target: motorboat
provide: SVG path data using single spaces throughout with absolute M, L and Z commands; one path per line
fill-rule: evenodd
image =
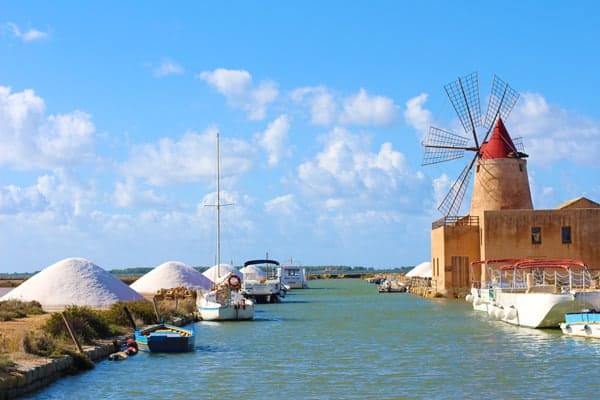
M 252 299 L 257 303 L 279 303 L 285 296 L 287 291 L 286 287 L 282 284 L 276 272 L 276 268 L 280 265 L 278 261 L 267 259 L 260 259 L 256 260 L 250 260 L 245 262 L 243 268 L 239 270 L 243 275 L 241 294 L 248 299 Z M 256 266 L 261 264 L 263 265 L 263 269 Z
M 306 282 L 306 272 L 305 268 L 293 264 L 293 260 L 290 260 L 290 265 L 283 265 L 278 268 L 278 276 L 281 283 L 287 286 L 292 289 L 301 289 L 309 287 Z
M 486 312 L 490 317 L 515 325 L 536 328 L 558 328 L 567 313 L 576 312 L 586 308 L 600 309 L 600 293 L 585 263 L 581 260 L 565 259 L 497 259 L 477 261 L 471 264 L 472 287 L 465 299 L 472 304 L 474 310 Z
M 595 309 L 585 309 L 578 312 L 569 313 L 565 314 L 565 321 L 559 324 L 564 335 L 585 337 L 600 338 L 600 312 Z

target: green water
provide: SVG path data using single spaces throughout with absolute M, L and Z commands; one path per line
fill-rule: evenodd
M 597 398 L 600 388 L 595 372 L 600 356 L 600 341 L 564 337 L 559 330 L 537 330 L 514 327 L 501 322 L 488 320 L 487 315 L 475 313 L 465 301 L 428 299 L 401 293 L 379 294 L 374 286 L 359 279 L 309 281 L 311 289 L 292 291 L 282 304 L 257 305 L 254 322 L 196 323 L 197 347 L 194 353 L 160 355 L 143 353 L 121 362 L 102 361 L 90 372 L 66 378 L 28 397 L 39 399 L 145 399 L 149 398 L 248 399 L 284 398 L 291 399 L 368 399 L 435 398 L 445 399 L 472 398 Z

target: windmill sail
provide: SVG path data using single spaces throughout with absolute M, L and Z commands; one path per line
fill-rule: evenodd
M 478 83 L 478 76 L 476 72 L 459 78 L 443 87 L 456 113 L 467 136 L 458 135 L 436 127 L 431 127 L 427 137 L 422 143 L 425 150 L 422 165 L 434 164 L 457 159 L 463 157 L 465 151 L 471 151 L 475 153 L 470 163 L 464 167 L 458 178 L 454 182 L 438 208 L 445 216 L 456 216 L 459 212 L 470 181 L 471 170 L 478 159 L 482 157 L 482 148 L 498 119 L 506 119 L 510 113 L 519 97 L 518 93 L 498 77 L 494 76 L 486 114 L 482 126 L 482 121 Z M 526 156 L 511 143 L 511 147 L 517 156 Z M 477 128 L 485 130 L 485 135 L 478 137 Z M 523 144 L 519 143 L 521 149 Z

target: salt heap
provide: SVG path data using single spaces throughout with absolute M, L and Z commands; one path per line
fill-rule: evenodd
M 239 271 L 229 264 L 222 263 L 219 265 L 215 265 L 203 272 L 203 275 L 210 279 L 213 283 L 221 280 L 230 273 L 239 276 L 240 278 L 244 276 Z
M 129 286 L 139 293 L 143 293 L 147 294 L 154 293 L 161 289 L 168 289 L 182 287 L 198 290 L 199 289 L 206 290 L 210 290 L 212 285 L 212 281 L 201 273 L 193 268 L 181 262 L 171 261 L 164 263 L 148 272 Z
M 240 271 L 243 275 L 243 279 L 246 280 L 251 280 L 260 281 L 264 279 L 266 279 L 266 275 L 265 271 L 254 265 L 250 265 L 240 269 Z
M 426 261 L 418 265 L 408 272 L 405 276 L 408 277 L 414 277 L 431 278 L 432 276 L 432 271 L 431 262 Z
M 47 311 L 53 311 L 62 310 L 69 305 L 88 306 L 94 308 L 106 308 L 118 301 L 124 301 L 143 300 L 142 296 L 126 285 L 113 275 L 88 260 L 81 258 L 66 258 L 42 270 L 2 297 L 0 301 L 11 299 L 26 301 L 36 300 L 41 303 L 43 309 Z

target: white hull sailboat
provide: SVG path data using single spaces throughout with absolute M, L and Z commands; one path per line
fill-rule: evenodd
M 484 311 L 492 318 L 515 325 L 533 328 L 558 328 L 560 323 L 565 320 L 565 314 L 578 311 L 585 308 L 600 308 L 600 290 L 593 287 L 590 273 L 583 262 L 576 260 L 487 260 L 471 264 L 478 270 L 472 271 L 472 277 L 481 276 L 481 281 L 474 281 L 470 294 L 466 296 L 466 300 L 472 303 L 474 310 Z
M 205 321 L 229 321 L 252 320 L 254 317 L 254 301 L 244 298 L 240 292 L 242 280 L 240 276 L 230 272 L 221 277 L 220 244 L 220 209 L 223 205 L 220 201 L 220 162 L 219 135 L 217 132 L 217 200 L 215 205 L 217 212 L 217 272 L 213 287 L 209 292 L 200 294 L 197 299 L 197 309 L 201 319 Z

